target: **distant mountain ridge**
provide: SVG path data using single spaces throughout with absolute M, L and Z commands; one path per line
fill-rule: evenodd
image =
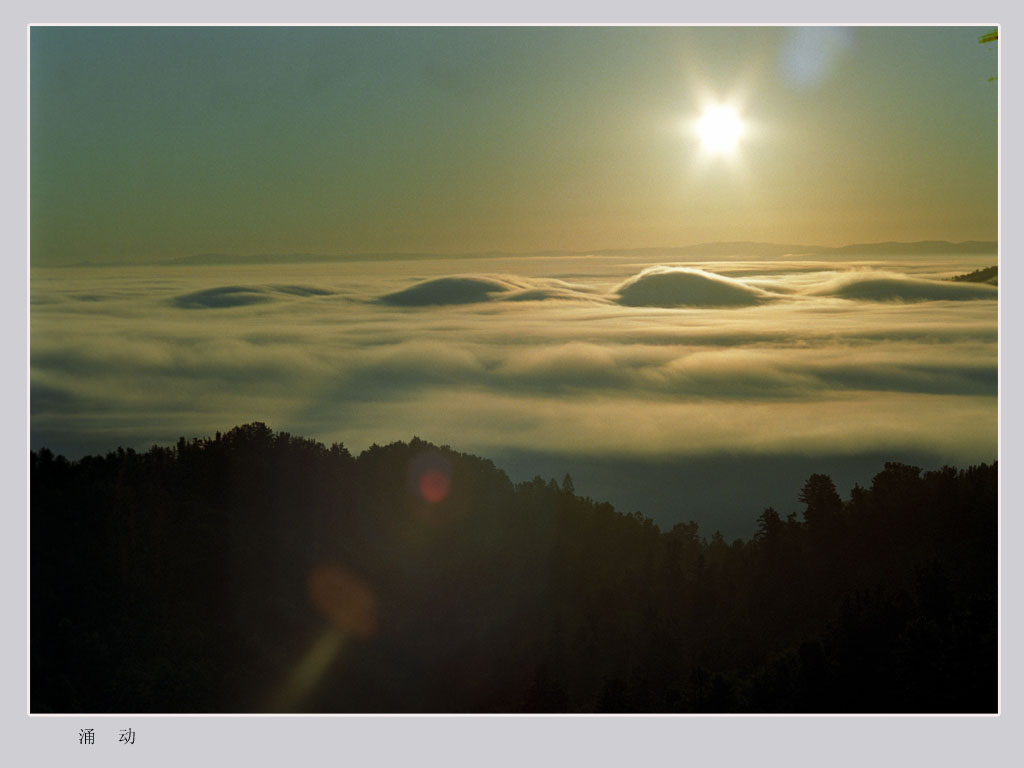
M 899 255 L 910 254 L 984 253 L 997 254 L 999 244 L 995 241 L 967 241 L 956 243 L 945 241 L 930 240 L 928 241 L 904 242 L 893 241 L 869 244 L 856 244 L 833 249 L 836 253 L 855 253 L 859 254 L 878 253 Z
M 772 256 L 830 254 L 855 255 L 871 255 L 875 254 L 898 255 L 958 254 L 962 253 L 995 254 L 998 250 L 998 243 L 994 241 L 966 241 L 958 243 L 936 240 L 905 242 L 892 241 L 834 246 L 804 245 L 741 241 L 729 242 L 713 242 L 684 246 L 664 248 L 621 249 L 598 251 L 593 253 L 605 255 L 653 253 L 687 255 L 739 255 Z
M 908 242 L 893 241 L 832 246 L 772 243 L 752 241 L 720 241 L 678 246 L 609 249 L 576 251 L 554 250 L 523 252 L 490 251 L 449 254 L 420 252 L 366 252 L 342 254 L 286 253 L 243 254 L 205 253 L 158 260 L 148 263 L 155 266 L 195 266 L 240 264 L 321 263 L 368 261 L 398 261 L 407 260 L 497 258 L 556 256 L 613 256 L 648 255 L 662 257 L 685 256 L 742 256 L 768 258 L 789 256 L 916 255 L 960 254 L 993 255 L 998 253 L 998 241 L 966 241 L 957 243 L 939 240 Z M 76 267 L 126 266 L 124 262 L 107 262 L 90 260 L 67 265 Z

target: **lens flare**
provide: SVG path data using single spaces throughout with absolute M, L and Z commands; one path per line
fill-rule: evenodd
M 316 609 L 340 631 L 362 637 L 367 637 L 373 634 L 377 625 L 377 608 L 375 595 L 372 589 L 357 576 L 343 568 L 331 565 L 325 565 L 315 568 L 309 575 L 308 587 L 311 601 Z
M 429 450 L 415 456 L 408 468 L 408 485 L 410 492 L 431 505 L 436 505 L 448 498 L 451 491 L 452 473 L 452 464 L 448 457 L 436 450 Z
M 343 651 L 346 640 L 345 634 L 334 627 L 328 627 L 315 641 L 306 653 L 297 663 L 281 687 L 270 700 L 268 712 L 290 712 L 299 710 L 320 681 Z
M 335 565 L 320 565 L 308 574 L 308 589 L 310 601 L 329 624 L 291 669 L 286 678 L 269 700 L 269 712 L 289 712 L 301 710 L 305 703 L 339 657 L 353 636 L 365 638 L 375 633 L 377 626 L 377 600 L 373 589 L 356 575 L 343 567 Z
M 428 469 L 420 475 L 418 484 L 420 493 L 423 498 L 431 503 L 435 504 L 440 502 L 445 499 L 448 495 L 450 483 L 449 477 L 441 471 L 434 469 Z

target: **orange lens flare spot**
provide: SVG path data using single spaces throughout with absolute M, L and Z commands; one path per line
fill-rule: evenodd
M 343 632 L 365 637 L 372 635 L 377 628 L 377 604 L 374 592 L 363 580 L 341 567 L 329 565 L 316 567 L 310 574 L 308 582 L 310 598 L 315 608 L 337 628 Z
M 437 469 L 429 469 L 420 474 L 418 485 L 421 496 L 427 501 L 435 504 L 445 499 L 448 495 L 450 487 L 450 480 L 447 474 Z

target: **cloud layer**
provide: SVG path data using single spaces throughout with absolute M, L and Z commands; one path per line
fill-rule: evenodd
M 918 448 L 945 452 L 950 461 L 991 460 L 995 453 L 997 366 L 997 289 L 945 280 L 982 265 L 939 260 L 842 265 L 792 260 L 653 265 L 619 257 L 394 262 L 322 265 L 34 271 L 32 287 L 32 442 L 75 455 L 124 443 L 139 447 L 212 432 L 259 418 L 275 427 L 360 449 L 370 444 L 418 436 L 487 455 L 513 449 L 598 455 L 691 456 L 711 453 L 850 452 Z

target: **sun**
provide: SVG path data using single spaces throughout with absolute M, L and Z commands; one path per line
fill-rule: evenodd
M 741 140 L 746 132 L 746 126 L 736 107 L 720 104 L 707 106 L 695 124 L 695 130 L 705 152 L 712 155 L 731 156 L 735 153 Z

